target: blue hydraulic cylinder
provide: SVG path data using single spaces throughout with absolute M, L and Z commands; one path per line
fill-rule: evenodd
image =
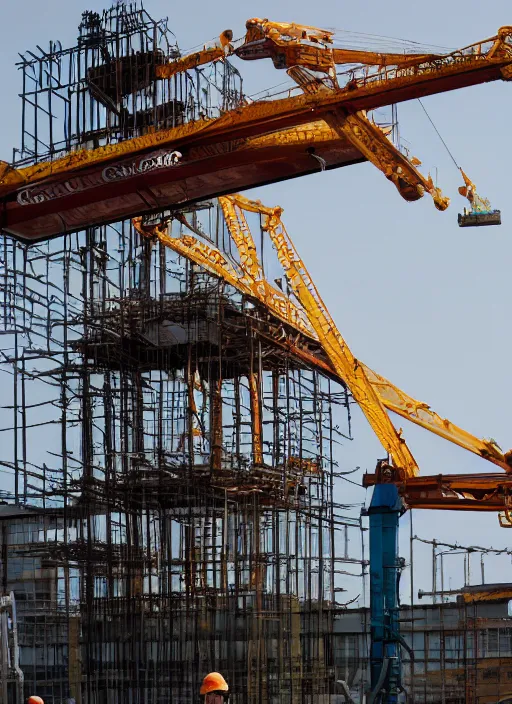
M 399 694 L 402 690 L 401 681 L 401 658 L 399 624 L 399 582 L 401 563 L 398 553 L 398 531 L 400 515 L 404 512 L 404 507 L 396 486 L 392 484 L 377 484 L 374 488 L 372 500 L 368 510 L 370 533 L 370 602 L 371 624 L 371 651 L 370 656 L 372 701 L 393 704 L 397 703 Z

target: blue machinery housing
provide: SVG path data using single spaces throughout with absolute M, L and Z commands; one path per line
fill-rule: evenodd
M 371 692 L 366 703 L 396 704 L 399 700 L 399 696 L 402 691 L 401 680 L 401 643 L 403 643 L 399 630 L 399 582 L 402 564 L 398 554 L 398 533 L 399 519 L 405 510 L 396 486 L 392 484 L 376 484 L 368 512 L 370 528 L 370 602 L 371 624 Z

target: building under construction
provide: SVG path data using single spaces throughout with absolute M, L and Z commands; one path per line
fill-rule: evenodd
M 12 382 L 12 403 L 6 403 L 4 431 L 11 457 L 3 453 L 2 465 L 12 479 L 11 495 L 20 509 L 3 522 L 3 585 L 16 593 L 19 641 L 26 687 L 51 700 L 105 700 L 129 695 L 138 701 L 194 698 L 202 672 L 218 669 L 226 673 L 243 700 L 272 701 L 304 691 L 329 693 L 333 663 L 326 638 L 332 627 L 332 615 L 343 601 L 342 563 L 357 562 L 360 548 L 358 521 L 347 519 L 333 501 L 337 447 L 349 434 L 349 396 L 344 388 L 308 368 L 283 349 L 284 327 L 221 283 L 164 249 L 141 243 L 129 222 L 29 248 L 6 240 L 4 252 L 11 274 L 6 284 L 3 370 Z M 224 223 L 215 202 L 187 215 L 198 229 L 200 216 L 212 225 L 211 234 L 223 238 Z M 357 532 L 356 555 L 346 553 L 351 525 Z
M 0 408 L 2 499 L 0 503 L 0 704 L 18 704 L 35 692 L 49 704 L 156 704 L 197 702 L 202 676 L 217 669 L 228 679 L 235 704 L 332 703 L 363 700 L 369 683 L 370 620 L 365 601 L 368 567 L 363 520 L 344 492 L 344 446 L 351 440 L 351 394 L 325 360 L 324 351 L 303 322 L 291 326 L 280 312 L 292 299 L 260 214 L 249 211 L 242 220 L 267 279 L 278 276 L 269 307 L 212 272 L 222 259 L 243 265 L 223 198 L 196 202 L 184 192 L 184 206 L 163 213 L 143 184 L 137 192 L 145 218 L 113 222 L 108 212 L 94 214 L 107 222 L 29 246 L 7 235 L 2 238 L 0 257 L 2 402 Z M 241 76 L 228 60 L 186 70 L 163 81 L 153 82 L 154 67 L 181 55 L 165 21 L 154 22 L 136 3 L 120 4 L 102 14 L 84 12 L 76 46 L 67 50 L 57 43 L 22 56 L 22 139 L 12 158 L 15 169 L 36 166 L 67 153 L 110 146 L 199 120 L 208 121 L 244 103 Z M 503 663 L 512 650 L 470 645 L 469 629 L 486 632 L 488 615 L 443 602 L 438 611 L 411 609 L 403 616 L 414 624 L 403 635 L 411 650 L 424 638 L 424 659 L 405 658 L 407 684 L 414 702 L 468 703 L 486 670 L 503 668 L 496 685 L 484 687 L 473 702 L 490 702 L 512 691 Z M 127 177 L 171 166 L 180 153 L 162 149 L 162 153 L 104 170 L 114 188 Z M 17 204 L 48 203 L 91 185 L 74 177 L 63 186 L 20 191 Z M 210 258 L 209 269 L 167 247 L 165 237 L 185 241 L 193 235 Z M 510 636 L 503 592 L 489 610 L 504 644 Z M 437 675 L 454 664 L 455 679 Z M 59 214 L 52 211 L 53 227 L 60 228 Z M 146 236 L 157 226 L 162 237 Z
M 345 387 L 314 370 L 288 351 L 286 343 L 296 332 L 228 286 L 161 245 L 143 239 L 127 220 L 28 247 L 7 237 L 2 242 L 2 456 L 5 520 L 1 520 L 2 591 L 16 594 L 17 632 L 25 696 L 36 691 L 48 702 L 194 702 L 203 674 L 214 669 L 225 673 L 237 702 L 296 702 L 334 694 L 333 616 L 347 599 L 347 570 L 358 589 L 363 565 L 358 517 L 334 502 L 334 485 L 345 440 L 350 438 L 350 396 Z M 76 48 L 29 54 L 23 59 L 23 136 L 17 162 L 32 163 L 67 149 L 120 140 L 161 124 L 172 125 L 235 105 L 242 95 L 239 74 L 226 62 L 209 75 L 198 71 L 172 82 L 167 95 L 146 95 L 144 104 L 131 101 L 132 86 L 116 91 L 115 46 L 131 59 L 130 74 L 143 84 L 150 57 L 178 51 L 165 23 L 154 23 L 142 9 L 121 4 L 100 16 L 85 12 Z M 172 214 L 169 229 L 198 233 L 225 251 L 234 249 L 222 210 L 215 200 Z M 105 73 L 105 56 L 111 57 L 112 74 Z

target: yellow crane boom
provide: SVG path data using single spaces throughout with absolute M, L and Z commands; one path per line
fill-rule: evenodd
M 418 74 L 434 70 L 434 63 L 440 71 L 448 64 L 464 61 L 469 63 L 473 60 L 496 60 L 510 53 L 511 26 L 501 27 L 496 35 L 452 52 L 378 52 L 333 47 L 334 32 L 300 24 L 272 22 L 267 19 L 254 18 L 246 21 L 246 33 L 242 41 L 232 42 L 234 32 L 230 29 L 223 31 L 215 44 L 156 67 L 156 76 L 160 79 L 169 78 L 186 70 L 234 55 L 244 60 L 272 59 L 276 68 L 285 70 L 298 65 L 314 71 L 328 74 L 337 84 L 335 67 L 340 65 L 377 67 L 378 72 L 362 74 L 361 79 L 365 82 L 390 79 L 389 67 L 402 71 L 419 67 Z M 354 75 L 352 80 L 358 80 Z
M 248 22 L 246 35 L 240 44 L 232 40 L 232 30 L 225 30 L 214 47 L 156 66 L 152 63 L 147 81 L 169 80 L 177 73 L 234 55 L 244 59 L 271 58 L 277 67 L 286 69 L 301 90 L 285 97 L 246 102 L 212 119 L 205 117 L 170 128 L 156 127 L 132 138 L 91 149 L 75 150 L 52 160 L 17 169 L 0 161 L 0 227 L 21 239 L 44 239 L 65 230 L 72 232 L 96 223 L 141 213 L 140 185 L 148 192 L 148 212 L 200 201 L 221 194 L 219 182 L 226 184 L 225 190 L 239 190 L 274 180 L 294 177 L 312 171 L 315 156 L 332 168 L 367 158 L 382 171 L 406 200 L 417 200 L 427 191 L 440 211 L 448 207 L 448 201 L 434 185 L 431 178 L 420 175 L 417 160 L 409 160 L 365 114 L 386 105 L 490 81 L 512 79 L 512 27 L 502 27 L 495 36 L 447 54 L 358 53 L 333 46 L 332 33 L 311 27 L 255 19 Z M 327 122 L 338 139 L 329 147 L 314 140 L 292 154 L 284 149 L 288 132 L 319 121 Z M 120 179 L 113 196 L 104 185 L 111 179 Z M 338 64 L 349 68 L 340 74 L 335 71 Z M 256 145 L 263 138 L 265 146 Z M 479 214 L 480 221 L 488 216 Z
M 162 243 L 200 266 L 251 298 L 258 300 L 278 318 L 304 335 L 319 342 L 326 356 L 326 360 L 321 360 L 294 345 L 294 351 L 310 363 L 320 366 L 347 385 L 383 446 L 392 459 L 395 468 L 406 478 L 416 476 L 419 472 L 417 464 L 405 441 L 392 423 L 387 411 L 391 411 L 449 441 L 499 466 L 507 472 L 512 471 L 511 453 L 504 454 L 494 441 L 478 438 L 435 413 L 428 405 L 413 398 L 355 358 L 336 326 L 281 220 L 282 208 L 268 208 L 239 194 L 219 199 L 230 232 L 239 254 L 239 262 L 232 261 L 216 248 L 191 236 L 171 237 L 164 227 L 144 227 L 140 218 L 133 221 L 140 235 L 158 238 Z M 258 213 L 263 219 L 263 228 L 271 239 L 289 284 L 299 304 L 294 303 L 288 295 L 265 279 L 254 241 L 244 212 Z M 180 221 L 190 227 L 182 217 Z

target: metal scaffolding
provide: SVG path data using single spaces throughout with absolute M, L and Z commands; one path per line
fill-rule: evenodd
M 134 701 L 189 701 L 196 696 L 202 673 L 216 669 L 226 673 L 237 701 L 266 702 L 306 701 L 335 693 L 336 669 L 330 634 L 350 590 L 361 594 L 364 567 L 359 516 L 334 500 L 342 443 L 350 439 L 350 396 L 346 388 L 314 370 L 287 350 L 282 341 L 298 335 L 265 309 L 161 245 L 141 238 L 129 221 L 28 247 L 5 237 L 2 252 L 2 372 L 6 394 L 2 409 L 2 465 L 9 495 L 21 512 L 4 525 L 3 581 L 16 594 L 25 694 L 35 690 L 49 701 L 110 702 L 128 696 Z M 172 227 L 184 231 L 184 221 L 228 252 L 231 243 L 220 205 L 213 201 L 173 219 Z
M 362 702 L 368 687 L 370 659 L 364 521 L 345 495 L 343 445 L 351 440 L 351 394 L 333 373 L 296 306 L 296 326 L 278 312 L 283 299 L 275 288 L 274 308 L 178 254 L 128 220 L 94 227 L 29 246 L 4 235 L 0 244 L 0 469 L 3 489 L 0 493 L 0 704 L 21 704 L 24 696 L 37 693 L 49 704 L 164 704 L 197 701 L 200 681 L 207 672 L 219 669 L 229 682 L 235 704 L 338 704 L 344 690 Z M 22 56 L 22 140 L 12 159 L 15 166 L 35 166 L 66 153 L 115 144 L 159 130 L 214 117 L 243 103 L 241 76 L 227 60 L 155 82 L 154 67 L 179 56 L 179 48 L 165 21 L 154 22 L 137 3 L 120 3 L 102 14 L 84 12 L 76 46 L 65 50 L 58 42 Z M 434 605 L 418 609 L 412 592 L 403 641 L 416 651 L 419 642 L 440 642 L 437 661 L 424 645 L 425 658 L 404 659 L 406 684 L 415 703 L 441 701 L 462 704 L 483 667 L 468 641 L 470 628 L 483 628 L 478 611 L 455 620 L 442 595 L 435 641 L 425 614 L 435 613 L 437 582 L 433 580 Z M 169 237 L 194 236 L 237 264 L 241 257 L 221 203 L 211 200 L 144 219 L 144 227 L 165 223 Z M 293 297 L 258 212 L 246 213 L 264 278 L 275 281 L 289 303 Z M 462 637 L 455 668 L 461 687 L 445 674 L 454 635 Z M 31 198 L 60 198 L 51 184 L 50 191 L 32 193 Z M 506 693 L 504 673 L 496 693 Z M 86 187 L 71 178 L 66 187 Z
M 16 595 L 21 662 L 27 695 L 35 691 L 49 702 L 118 702 L 192 701 L 203 673 L 220 668 L 229 680 L 237 702 L 293 702 L 334 691 L 334 657 L 328 637 L 346 590 L 345 563 L 353 564 L 356 593 L 364 571 L 359 518 L 333 499 L 340 443 L 350 438 L 350 396 L 346 388 L 298 360 L 282 343 L 297 334 L 260 306 L 173 252 L 140 236 L 128 220 L 94 228 L 29 247 L 4 236 L 0 257 L 2 311 L 0 365 L 5 391 L 0 416 L 4 497 L 16 509 L 2 525 L 1 580 Z M 241 78 L 228 61 L 185 72 L 167 81 L 153 82 L 154 65 L 180 55 L 166 21 L 154 22 L 137 3 L 119 4 L 102 14 L 83 12 L 77 45 L 67 50 L 57 43 L 22 56 L 22 141 L 13 158 L 17 167 L 52 160 L 65 151 L 115 144 L 153 130 L 215 116 L 242 101 Z M 234 247 L 219 204 L 214 200 L 172 215 L 172 228 L 186 229 L 184 222 L 228 253 Z
M 20 167 L 54 159 L 66 152 L 117 144 L 128 139 L 142 136 L 155 129 L 167 129 L 195 120 L 213 118 L 242 102 L 242 80 L 237 70 L 228 62 L 216 63 L 210 68 L 185 72 L 166 81 L 154 81 L 155 65 L 174 59 L 180 55 L 176 40 L 165 20 L 155 21 L 138 2 L 121 2 L 100 14 L 89 11 L 83 12 L 76 47 L 63 48 L 60 42 L 51 42 L 47 51 L 39 47 L 22 55 L 19 64 L 22 80 L 21 105 L 21 145 L 13 152 L 13 165 Z

